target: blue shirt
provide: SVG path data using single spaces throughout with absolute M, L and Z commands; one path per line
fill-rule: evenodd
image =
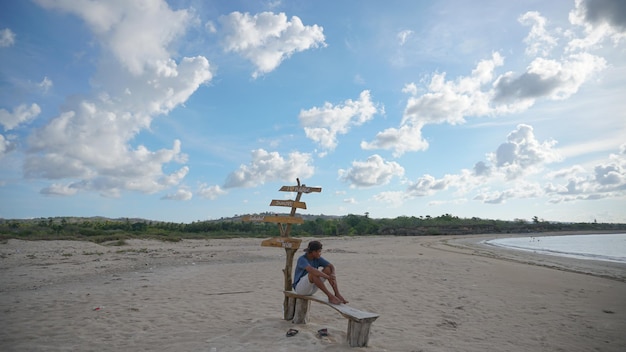
M 314 259 L 308 259 L 307 254 L 304 254 L 298 258 L 295 270 L 294 277 L 294 281 L 292 286 L 295 290 L 296 283 L 297 284 L 301 278 L 307 274 L 306 267 L 310 265 L 314 268 L 318 269 L 320 267 L 325 267 L 331 264 L 322 257 Z

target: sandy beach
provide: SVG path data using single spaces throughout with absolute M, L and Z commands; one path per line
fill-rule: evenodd
M 324 246 L 323 256 L 335 264 L 343 293 L 352 307 L 381 314 L 373 324 L 367 349 L 350 348 L 346 340 L 347 320 L 331 308 L 318 303 L 312 303 L 309 324 L 296 325 L 282 319 L 284 249 L 259 246 L 262 239 L 231 239 L 185 240 L 175 243 L 150 240 L 130 240 L 123 246 L 72 241 L 33 241 L 10 240 L 0 245 L 0 351 L 251 351 L 534 351 L 626 351 L 626 265 L 537 255 L 525 252 L 510 251 L 481 244 L 481 240 L 497 237 L 476 235 L 452 237 L 353 237 L 321 238 Z M 316 331 L 327 327 L 330 336 L 318 338 Z M 285 335 L 291 327 L 300 332 L 291 338 Z

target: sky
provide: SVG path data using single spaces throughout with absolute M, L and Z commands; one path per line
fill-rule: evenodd
M 295 199 L 296 193 L 278 192 L 281 186 L 301 183 L 323 191 L 301 195 L 308 208 L 297 213 L 334 215 L 367 214 L 373 218 L 450 215 L 466 218 L 584 222 L 626 222 L 626 2 L 619 0 L 420 1 L 408 0 L 287 1 L 121 0 L 36 0 L 0 2 L 0 218 L 15 219 L 66 216 L 132 217 L 186 223 L 254 213 L 290 211 L 268 205 L 272 199 Z

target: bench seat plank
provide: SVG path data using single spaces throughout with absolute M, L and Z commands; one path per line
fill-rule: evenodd
M 374 313 L 363 311 L 357 309 L 343 304 L 333 304 L 329 302 L 327 297 L 313 295 L 307 296 L 297 294 L 293 291 L 285 291 L 285 295 L 289 297 L 297 298 L 315 301 L 319 303 L 325 304 L 336 310 L 348 319 L 359 321 L 368 320 L 373 318 L 377 318 L 380 316 Z
M 312 295 L 299 295 L 292 291 L 284 291 L 286 299 L 289 300 L 285 314 L 285 320 L 291 320 L 297 324 L 307 323 L 308 319 L 308 311 L 311 300 L 313 301 L 324 304 L 338 311 L 343 317 L 348 319 L 348 328 L 346 337 L 352 347 L 366 347 L 369 339 L 370 325 L 380 316 L 377 314 L 359 310 L 344 304 L 333 304 L 328 301 L 327 297 Z

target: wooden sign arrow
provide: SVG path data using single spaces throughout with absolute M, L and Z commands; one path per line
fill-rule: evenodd
M 282 186 L 279 191 L 291 192 L 306 193 L 317 192 L 321 192 L 322 188 L 318 187 L 298 186 Z
M 288 248 L 293 249 L 299 249 L 302 239 L 293 238 L 289 237 L 276 237 L 262 241 L 261 246 L 272 247 Z
M 244 216 L 241 221 L 248 222 L 267 222 L 287 224 L 303 224 L 304 220 L 300 217 L 282 216 L 267 216 L 254 215 L 250 216 Z
M 282 206 L 295 208 L 306 209 L 306 203 L 297 201 L 289 200 L 272 200 L 270 204 L 270 206 Z

